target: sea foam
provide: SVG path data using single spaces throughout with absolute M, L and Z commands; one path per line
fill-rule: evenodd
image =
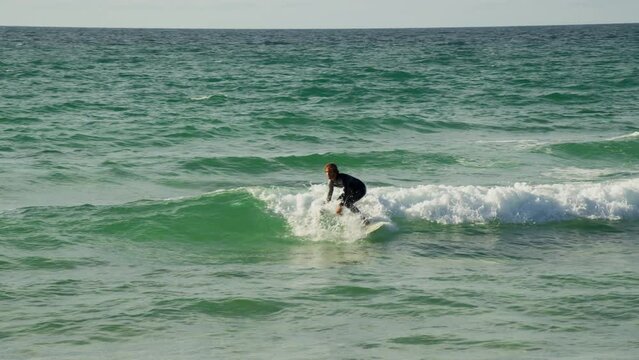
M 413 187 L 388 187 L 370 188 L 368 194 L 357 204 L 363 213 L 377 221 L 390 221 L 395 218 L 415 219 L 444 224 L 487 223 L 493 222 L 506 223 L 527 223 L 531 224 L 581 219 L 604 220 L 639 220 L 639 178 L 625 180 L 597 183 L 530 184 L 518 183 L 508 186 L 479 186 L 421 185 Z M 264 202 L 270 210 L 284 217 L 295 235 L 314 238 L 325 238 L 330 234 L 340 233 L 343 238 L 359 238 L 364 236 L 359 217 L 346 211 L 344 217 L 326 216 L 335 211 L 336 202 L 325 203 L 326 185 L 313 185 L 301 192 L 290 189 L 278 188 L 265 189 L 257 188 L 249 190 L 253 195 Z
M 270 210 L 285 218 L 294 235 L 315 240 L 325 240 L 329 239 L 340 240 L 355 240 L 363 238 L 366 234 L 360 217 L 345 210 L 343 216 L 333 216 L 337 205 L 336 201 L 328 204 L 325 200 L 325 187 L 320 185 L 313 185 L 307 191 L 299 192 L 291 191 L 290 189 L 274 188 L 269 189 L 255 188 L 249 190 L 255 197 L 265 202 Z M 385 217 L 379 220 L 388 219 Z
M 607 139 L 607 140 L 612 141 L 621 140 L 625 140 L 639 138 L 639 132 L 634 132 L 632 133 L 623 135 Z
M 577 183 L 538 185 L 519 183 L 508 186 L 472 186 L 423 185 L 411 188 L 386 188 L 372 189 L 371 193 L 377 206 L 393 216 L 422 219 L 444 224 L 483 223 L 495 221 L 505 223 L 540 223 L 578 219 L 595 219 L 618 220 L 639 218 L 639 179 L 600 183 Z

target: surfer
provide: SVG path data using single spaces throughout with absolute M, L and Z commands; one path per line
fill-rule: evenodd
M 355 202 L 361 199 L 366 193 L 366 186 L 362 181 L 354 177 L 344 173 L 340 173 L 336 165 L 337 164 L 330 163 L 325 165 L 324 170 L 329 180 L 329 191 L 327 197 L 327 202 L 330 202 L 332 198 L 334 187 L 344 188 L 343 193 L 338 198 L 340 202 L 336 210 L 336 215 L 341 215 L 344 206 L 354 213 L 359 213 L 365 224 L 368 224 L 368 220 L 361 214 L 359 209 L 355 206 Z

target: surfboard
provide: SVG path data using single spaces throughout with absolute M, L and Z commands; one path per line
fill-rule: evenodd
M 386 223 L 384 222 L 374 222 L 364 226 L 364 228 L 366 235 L 369 235 L 383 228 Z

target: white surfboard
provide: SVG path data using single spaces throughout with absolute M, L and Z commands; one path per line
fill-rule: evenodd
M 369 224 L 364 226 L 364 228 L 366 235 L 369 235 L 379 230 L 384 227 L 387 223 L 385 222 L 373 222 Z

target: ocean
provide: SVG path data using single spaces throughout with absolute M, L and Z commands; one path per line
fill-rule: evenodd
M 581 26 L 354 30 L 193 30 L 0 27 L 0 359 L 637 359 L 639 341 L 639 24 Z M 337 202 L 326 203 L 327 180 L 322 167 L 335 162 L 341 171 L 365 181 L 369 192 L 357 205 L 369 219 L 388 223 L 380 230 L 368 235 L 356 214 L 333 215 Z

